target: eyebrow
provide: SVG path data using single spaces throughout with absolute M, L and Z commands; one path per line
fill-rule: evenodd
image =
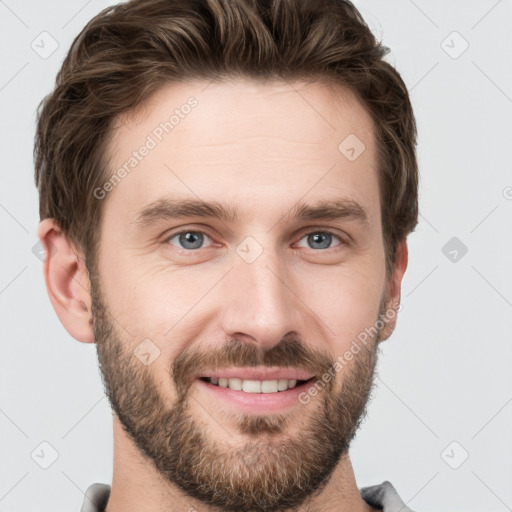
M 179 199 L 161 198 L 144 207 L 135 217 L 135 223 L 141 227 L 146 228 L 161 221 L 191 217 L 212 218 L 218 219 L 228 223 L 233 223 L 239 218 L 235 208 L 226 206 L 216 201 L 203 201 L 196 199 Z M 369 215 L 366 209 L 355 201 L 347 199 L 335 199 L 333 200 L 322 200 L 312 204 L 299 202 L 286 214 L 280 219 L 295 220 L 344 220 L 369 225 Z

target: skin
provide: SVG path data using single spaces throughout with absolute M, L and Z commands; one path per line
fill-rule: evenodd
M 339 87 L 334 91 L 321 83 L 258 82 L 243 80 L 214 83 L 200 82 L 165 86 L 136 110 L 117 120 L 108 151 L 111 173 L 120 167 L 162 121 L 194 95 L 199 104 L 102 200 L 103 216 L 96 268 L 103 302 L 108 309 L 108 322 L 125 348 L 124 354 L 132 354 L 142 341 L 149 338 L 161 351 L 156 361 L 139 371 L 151 377 L 162 403 L 170 408 L 178 401 L 178 390 L 170 375 L 171 363 L 194 348 L 200 355 L 214 349 L 221 355 L 225 340 L 234 339 L 262 353 L 273 349 L 292 332 L 312 354 L 324 354 L 332 361 L 349 350 L 359 333 L 374 325 L 379 314 L 399 304 L 401 282 L 408 263 L 406 239 L 399 244 L 393 274 L 386 279 L 373 121 L 351 92 Z M 100 329 L 93 319 L 91 281 L 81 251 L 66 237 L 52 218 L 41 221 L 38 235 L 51 255 L 45 262 L 44 273 L 50 299 L 63 325 L 74 338 L 85 343 L 99 342 Z M 141 452 L 114 415 L 114 471 L 108 512 L 146 510 L 214 510 L 200 501 L 182 494 Z M 211 399 L 198 385 L 190 384 L 188 410 L 193 419 L 203 425 L 210 439 L 236 450 L 243 448 L 251 437 L 239 428 L 244 414 Z M 292 510 L 310 511 L 373 510 L 361 499 L 347 450 L 320 491 Z M 164 195 L 221 202 L 238 212 L 238 220 L 231 222 L 210 218 L 163 219 L 143 228 L 136 221 L 139 211 Z M 342 392 L 347 377 L 359 373 L 353 359 L 325 391 L 312 398 L 307 406 L 299 404 L 286 410 L 283 431 L 287 439 L 299 440 L 305 425 L 311 426 L 326 398 Z M 295 221 L 286 217 L 298 202 L 310 203 L 342 198 L 358 202 L 368 212 L 367 224 L 348 219 Z M 337 148 L 349 134 L 356 134 L 366 148 L 356 160 L 350 162 Z M 179 237 L 169 238 L 182 230 L 206 233 L 202 248 L 192 250 L 181 247 Z M 235 251 L 248 236 L 256 240 L 263 251 L 250 265 Z M 333 237 L 329 248 L 315 249 L 309 245 L 307 234 L 328 231 L 341 238 Z M 375 355 L 378 343 L 390 337 L 396 322 L 395 314 L 369 346 Z

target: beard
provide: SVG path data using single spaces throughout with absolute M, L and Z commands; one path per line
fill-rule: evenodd
M 221 441 L 211 427 L 220 426 L 213 417 L 208 423 L 190 412 L 191 402 L 199 402 L 190 392 L 191 377 L 202 371 L 231 366 L 257 366 L 292 367 L 303 369 L 315 375 L 315 381 L 319 382 L 336 365 L 332 355 L 309 348 L 296 337 L 283 339 L 268 350 L 230 339 L 220 348 L 184 349 L 169 367 L 169 378 L 175 387 L 177 400 L 173 403 L 161 393 L 149 366 L 143 365 L 134 355 L 128 339 L 123 339 L 116 330 L 107 305 L 101 296 L 98 279 L 91 279 L 92 314 L 91 325 L 94 331 L 100 369 L 107 397 L 124 430 L 142 453 L 154 466 L 165 481 L 179 489 L 185 495 L 218 510 L 238 512 L 274 512 L 297 508 L 324 488 L 342 457 L 348 453 L 349 446 L 366 413 L 366 407 L 373 388 L 379 333 L 360 347 L 360 351 L 328 382 L 323 379 L 323 389 L 306 405 L 299 405 L 288 414 L 233 414 L 240 437 L 227 436 Z M 300 421 L 300 434 L 293 435 L 286 430 L 290 425 L 297 427 Z M 341 389 L 335 391 L 337 381 L 341 381 Z M 311 389 L 313 382 L 309 382 L 305 390 Z M 379 316 L 384 312 L 382 302 Z

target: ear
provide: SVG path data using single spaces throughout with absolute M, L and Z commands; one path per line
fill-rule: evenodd
M 407 267 L 408 261 L 408 251 L 406 237 L 398 243 L 395 258 L 393 273 L 388 280 L 386 287 L 386 293 L 385 297 L 387 298 L 383 315 L 384 326 L 381 332 L 379 341 L 383 341 L 389 338 L 394 330 L 396 325 L 401 296 L 401 285 L 402 279 Z
M 56 221 L 48 218 L 40 222 L 38 230 L 38 235 L 46 253 L 43 272 L 49 297 L 59 319 L 70 335 L 77 340 L 86 343 L 94 343 L 94 337 L 92 329 L 89 323 L 91 316 L 91 305 L 89 276 L 83 259 L 76 247 L 63 233 Z

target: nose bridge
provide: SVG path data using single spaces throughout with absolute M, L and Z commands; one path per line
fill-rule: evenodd
M 247 237 L 236 249 L 234 256 L 233 269 L 229 274 L 223 284 L 226 299 L 224 310 L 222 314 L 223 330 L 227 336 L 249 338 L 251 342 L 259 345 L 263 348 L 269 348 L 278 343 L 287 334 L 297 328 L 296 321 L 297 310 L 294 296 L 286 284 L 287 278 L 286 263 L 276 249 L 268 241 L 271 237 L 267 237 L 267 244 L 261 244 L 251 237 Z

